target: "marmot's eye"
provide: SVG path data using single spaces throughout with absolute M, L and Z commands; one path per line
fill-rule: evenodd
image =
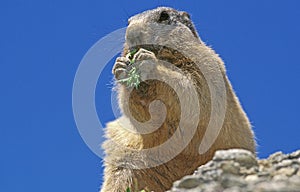
M 169 14 L 165 11 L 162 11 L 160 14 L 160 16 L 158 22 L 160 22 L 168 20 L 170 18 Z

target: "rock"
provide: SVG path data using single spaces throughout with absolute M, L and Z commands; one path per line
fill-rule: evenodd
M 241 177 L 231 175 L 227 175 L 227 176 L 222 177 L 220 183 L 221 181 L 221 184 L 224 189 L 236 186 L 241 187 L 247 186 L 246 185 L 246 184 L 245 180 Z
M 291 167 L 284 167 L 286 168 L 282 168 L 275 172 L 275 175 L 282 175 L 289 176 L 289 177 L 295 174 L 297 170 Z
M 224 190 L 223 192 L 241 192 L 241 188 L 240 187 L 234 186 L 235 187 L 231 187 Z
M 217 151 L 211 161 L 206 164 L 201 166 L 190 176 L 186 176 L 180 180 L 175 182 L 170 192 L 300 192 L 300 150 L 294 152 L 290 154 L 284 154 L 281 152 L 277 152 L 271 155 L 266 159 L 258 160 L 251 152 L 239 149 L 232 149 L 228 150 Z
M 283 181 L 288 179 L 289 178 L 285 175 L 275 175 L 273 178 L 274 181 Z
M 240 170 L 239 164 L 235 162 L 230 161 L 226 161 L 228 162 L 225 162 L 220 165 L 223 172 L 223 173 L 234 174 L 239 174 Z
M 280 169 L 281 168 L 290 166 L 293 162 L 292 160 L 288 159 L 284 160 L 283 161 L 278 163 L 275 167 L 275 169 Z
M 258 180 L 260 178 L 256 175 L 249 175 L 245 177 L 245 181 L 252 182 L 254 182 Z
M 215 161 L 232 160 L 238 163 L 242 166 L 249 167 L 255 166 L 257 165 L 257 161 L 253 154 L 249 151 L 241 149 L 233 149 L 229 150 L 221 150 L 216 152 L 214 157 L 213 160 Z
M 299 159 L 300 157 L 300 150 L 296 151 L 290 154 L 289 157 L 291 159 Z
M 201 184 L 200 179 L 199 181 L 198 177 L 194 176 L 185 176 L 184 178 L 176 183 L 175 184 L 176 187 L 178 188 L 191 189 L 196 187 Z
M 273 163 L 277 163 L 282 161 L 284 159 L 288 157 L 281 152 L 277 152 L 269 156 L 268 161 L 269 159 L 269 162 Z

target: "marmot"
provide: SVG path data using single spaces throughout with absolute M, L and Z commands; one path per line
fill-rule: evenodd
M 165 7 L 160 7 L 153 10 L 146 11 L 130 18 L 126 33 L 124 49 L 121 57 L 117 58 L 113 70 L 116 81 L 120 108 L 125 118 L 130 120 L 126 123 L 120 123 L 119 119 L 107 124 L 106 133 L 107 139 L 102 146 L 107 154 L 104 160 L 104 181 L 101 192 L 123 192 L 129 189 L 133 191 L 145 190 L 158 192 L 170 189 L 173 182 L 186 175 L 191 174 L 201 165 L 211 160 L 215 151 L 220 149 L 243 148 L 255 153 L 255 139 L 250 123 L 237 98 L 227 77 L 224 64 L 220 57 L 200 39 L 188 13 Z M 225 106 L 224 120 L 216 138 L 211 146 L 203 154 L 199 153 L 199 147 L 207 129 L 211 116 L 222 118 L 216 111 L 212 112 L 212 99 L 222 99 L 219 89 L 221 82 L 213 79 L 218 75 L 216 70 L 220 70 L 221 78 L 224 84 Z M 134 130 L 143 131 L 137 122 L 143 123 L 148 122 L 151 118 L 158 119 L 164 115 L 164 120 L 155 131 L 150 132 L 138 133 L 123 126 L 131 126 Z M 133 69 L 138 71 L 137 73 L 146 80 L 129 85 L 124 79 L 128 78 Z M 174 139 L 167 149 L 149 153 L 144 151 L 161 146 L 171 138 Z M 183 100 L 189 104 L 190 114 L 184 115 L 182 111 L 184 107 L 180 102 L 179 94 L 184 95 Z M 212 86 L 216 88 L 215 94 L 216 98 L 211 98 L 212 90 L 206 78 L 208 74 L 212 79 Z M 183 147 L 172 159 L 164 158 Z M 156 99 L 165 105 L 153 105 L 151 110 L 151 103 Z M 192 136 L 186 145 L 180 144 L 186 142 L 183 138 L 188 134 Z M 196 96 L 191 96 L 190 92 L 194 86 L 196 91 Z M 162 65 L 163 61 L 171 63 L 173 67 Z M 208 69 L 205 75 L 201 69 L 204 65 Z M 160 80 L 170 80 L 172 87 Z M 182 92 L 178 94 L 173 87 L 181 88 Z M 199 111 L 199 115 L 196 120 L 193 116 Z M 193 133 L 190 127 L 196 127 Z M 140 65 L 144 65 L 143 69 L 139 70 Z M 180 69 L 181 73 L 174 69 Z

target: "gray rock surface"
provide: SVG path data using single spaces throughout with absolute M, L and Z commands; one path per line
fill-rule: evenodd
M 174 182 L 172 189 L 168 192 L 300 192 L 300 150 L 297 151 L 290 154 L 283 154 L 282 152 L 278 152 L 271 155 L 266 159 L 257 160 L 251 152 L 240 149 L 232 149 L 228 150 L 222 150 L 216 152 L 213 159 L 206 164 L 199 167 L 193 175 L 186 176 L 178 181 Z

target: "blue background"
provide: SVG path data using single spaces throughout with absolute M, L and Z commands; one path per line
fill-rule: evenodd
M 254 127 L 258 144 L 258 154 L 261 158 L 266 157 L 273 152 L 280 150 L 287 153 L 300 148 L 299 142 L 300 74 L 299 48 L 300 42 L 300 1 L 296 0 L 281 1 L 271 0 L 252 0 L 247 1 L 233 0 L 223 1 L 211 0 L 207 1 L 147 0 L 83 1 L 35 0 L 2 0 L 0 4 L 0 105 L 0 151 L 0 191 L 14 192 L 37 191 L 98 191 L 102 180 L 102 160 L 92 153 L 82 140 L 77 130 L 72 113 L 72 84 L 78 66 L 86 51 L 103 36 L 119 28 L 126 26 L 128 17 L 145 10 L 164 5 L 189 12 L 203 40 L 215 49 L 225 61 L 229 77 Z M 99 79 L 96 100 L 99 115 L 103 123 L 113 119 L 109 102 L 112 76 L 110 73 L 113 62 L 111 62 Z

